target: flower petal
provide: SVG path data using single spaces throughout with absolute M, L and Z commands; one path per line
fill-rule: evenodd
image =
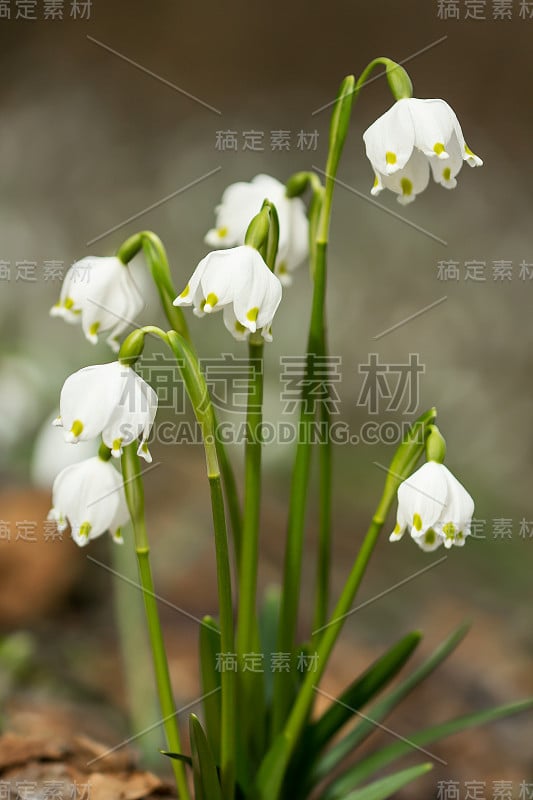
M 366 148 L 366 153 L 375 171 L 385 175 L 389 175 L 404 167 L 411 156 L 415 142 L 415 132 L 412 118 L 409 107 L 409 99 L 403 99 L 398 101 L 369 127 L 363 135 Z

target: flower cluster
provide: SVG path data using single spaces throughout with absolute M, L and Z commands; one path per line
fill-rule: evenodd
M 412 202 L 429 184 L 430 167 L 435 182 L 449 189 L 456 188 L 456 177 L 465 161 L 472 167 L 482 165 L 482 160 L 472 152 L 466 143 L 458 120 L 452 108 L 442 99 L 429 99 L 405 98 L 398 101 L 366 130 L 363 136 L 367 154 L 375 173 L 375 180 L 370 194 L 377 195 L 385 188 L 398 194 L 398 202 L 405 204 Z
M 110 456 L 119 457 L 125 447 L 140 438 L 138 454 L 150 462 L 151 456 L 146 442 L 154 420 L 157 408 L 157 394 L 131 367 L 117 362 L 83 368 L 66 379 L 60 397 L 60 413 L 53 424 L 63 428 L 66 443 L 74 444 L 101 436 L 104 445 L 103 453 L 67 467 L 60 472 L 53 484 L 53 506 L 48 518 L 56 520 L 59 530 L 64 530 L 69 522 L 74 541 L 81 547 L 108 529 L 117 543 L 121 541 L 120 528 L 128 519 L 122 477 L 112 465 Z

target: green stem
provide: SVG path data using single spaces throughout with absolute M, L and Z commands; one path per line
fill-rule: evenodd
M 221 643 L 222 653 L 230 654 L 234 652 L 234 639 L 232 595 L 230 565 L 223 497 L 220 475 L 209 475 L 215 542 L 218 584 Z M 235 783 L 236 697 L 236 685 L 235 676 L 232 670 L 226 669 L 221 672 L 221 738 L 220 742 L 221 764 L 221 782 L 224 796 L 231 800 L 233 796 Z
M 125 684 L 130 726 L 133 731 L 148 730 L 139 740 L 139 745 L 142 755 L 141 763 L 145 768 L 156 770 L 160 767 L 160 751 L 163 746 L 162 732 L 158 729 L 149 730 L 158 715 L 158 700 L 154 684 L 148 636 L 146 630 L 140 630 L 139 621 L 143 617 L 144 609 L 143 595 L 137 589 L 137 564 L 134 544 L 130 536 L 124 536 L 124 545 L 118 546 L 112 545 L 112 564 L 116 572 L 126 577 L 129 581 L 119 580 L 114 583 L 114 604 Z
M 171 683 L 166 653 L 153 582 L 149 552 L 150 552 L 144 514 L 144 491 L 136 442 L 123 449 L 122 464 L 125 494 L 133 526 L 140 582 L 142 588 L 157 687 L 167 743 L 168 750 L 177 753 L 182 752 L 176 708 Z M 185 800 L 191 800 L 183 762 L 171 759 L 179 797 Z
M 245 456 L 245 492 L 240 573 L 237 644 L 237 650 L 240 656 L 252 651 L 256 632 L 256 599 L 261 487 L 261 454 L 262 448 L 260 437 L 262 418 L 263 388 L 263 344 L 257 344 L 250 341 L 249 348 L 249 373 L 247 423 L 247 438 Z
M 195 354 L 190 345 L 177 333 L 170 331 L 167 335 L 167 341 L 176 357 L 183 380 L 197 419 L 201 426 L 206 457 L 207 474 L 209 479 L 215 542 L 218 592 L 222 654 L 231 654 L 235 650 L 232 590 L 229 551 L 216 441 L 216 421 L 206 385 Z M 222 788 L 227 799 L 233 798 L 235 782 L 236 724 L 236 674 L 230 669 L 223 669 L 221 675 L 221 723 L 220 740 L 221 762 L 220 767 Z

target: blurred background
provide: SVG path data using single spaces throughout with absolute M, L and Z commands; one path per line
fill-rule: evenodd
M 3 636 L 0 656 L 7 728 L 24 733 L 48 730 L 89 734 L 111 745 L 129 735 L 127 692 L 142 690 L 125 680 L 111 607 L 136 600 L 99 563 L 112 564 L 111 543 L 102 539 L 86 552 L 52 536 L 45 523 L 61 440 L 49 427 L 65 377 L 83 365 L 111 360 L 105 343 L 92 348 L 79 331 L 48 315 L 68 266 L 85 255 L 111 255 L 126 237 L 142 228 L 155 231 L 165 242 L 178 291 L 207 250 L 203 239 L 225 186 L 266 171 L 283 181 L 297 170 L 325 167 L 330 104 L 342 78 L 381 54 L 406 64 L 418 97 L 444 97 L 456 111 L 469 145 L 486 162 L 481 170 L 462 169 L 453 193 L 433 184 L 406 209 L 388 191 L 369 203 L 373 174 L 364 152 L 362 131 L 392 103 L 384 78 L 372 81 L 358 98 L 339 175 L 331 233 L 329 315 L 331 353 L 342 358 L 338 415 L 356 435 L 370 416 L 361 396 L 364 366 L 374 352 L 392 371 L 415 354 L 423 367 L 414 411 L 404 400 L 394 412 L 381 402 L 376 420 L 401 425 L 434 404 L 448 445 L 447 463 L 476 499 L 476 533 L 463 550 L 425 555 L 406 540 L 393 546 L 382 537 L 359 595 L 360 602 L 388 592 L 350 618 L 323 687 L 333 694 L 405 631 L 424 630 L 423 656 L 466 617 L 474 628 L 452 659 L 387 723 L 403 736 L 426 724 L 532 694 L 531 567 L 533 544 L 531 380 L 533 256 L 530 221 L 533 3 L 423 0 L 348 2 L 186 4 L 174 1 L 0 3 L 1 65 L 0 194 L 0 613 Z M 216 612 L 213 551 L 201 449 L 153 442 L 155 468 L 145 477 L 158 591 L 171 603 L 196 617 Z M 531 718 L 526 715 L 435 745 L 444 762 L 402 797 L 438 797 L 438 781 L 458 781 L 465 796 L 467 782 L 485 782 L 488 798 L 496 781 L 511 781 L 516 798 L 520 781 L 532 780 Z M 383 472 L 395 446 L 378 442 L 335 447 L 334 590 L 341 586 L 380 494 Z M 297 272 L 276 317 L 275 340 L 268 348 L 267 419 L 283 419 L 279 357 L 304 353 L 311 287 L 305 265 Z M 266 447 L 261 585 L 279 580 L 293 447 L 274 443 Z M 165 605 L 163 609 L 178 705 L 185 706 L 200 695 L 196 674 L 197 622 Z M 222 331 L 221 318 L 199 321 L 189 315 L 194 341 L 205 358 L 246 351 Z M 141 258 L 133 266 L 147 301 L 141 323 L 163 321 Z M 304 597 L 313 587 L 316 515 L 310 512 Z M 443 556 L 447 559 L 392 592 L 388 589 Z M 302 635 L 308 634 L 313 609 L 303 610 Z M 237 446 L 232 454 L 238 466 L 242 455 Z M 147 719 L 153 707 L 147 688 Z

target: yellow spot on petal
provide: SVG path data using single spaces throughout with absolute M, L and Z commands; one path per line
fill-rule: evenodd
M 397 522 L 394 528 L 393 533 L 393 534 L 397 534 L 400 532 L 401 528 L 400 524 L 398 523 Z
M 72 298 L 68 297 L 67 297 L 64 302 L 64 308 L 68 310 L 72 309 L 72 308 L 74 305 L 74 301 Z
M 79 437 L 83 431 L 84 427 L 83 423 L 79 420 L 74 420 L 70 431 L 74 437 Z
M 215 307 L 218 302 L 218 298 L 216 294 L 212 293 L 209 293 L 205 301 L 204 307 L 206 305 L 212 306 L 210 307 Z
M 436 534 L 434 530 L 432 529 L 428 529 L 424 536 L 424 540 L 427 545 L 432 545 L 435 543 L 436 539 Z
M 89 335 L 92 336 L 96 336 L 99 330 L 100 326 L 100 322 L 97 321 L 92 324 L 89 328 Z
M 253 307 L 247 312 L 246 317 L 250 322 L 256 322 L 258 317 L 259 309 L 258 307 Z
M 403 195 L 405 196 L 409 196 L 412 194 L 413 186 L 412 182 L 407 178 L 405 177 L 401 179 L 400 183 Z
M 147 443 L 145 441 L 141 446 L 141 451 L 145 453 L 147 453 L 149 452 L 149 448 Z
M 190 291 L 190 287 L 188 283 L 187 285 L 184 290 L 183 290 L 179 296 L 181 298 L 185 298 L 189 295 Z
M 224 226 L 217 229 L 217 233 L 218 235 L 221 239 L 226 237 L 228 233 L 228 227 Z
M 379 179 L 377 175 L 375 175 L 374 183 L 372 188 L 377 188 L 379 185 Z
M 444 180 L 449 181 L 451 177 L 451 171 L 450 167 L 447 167 L 443 169 L 443 176 Z
M 420 515 L 416 512 L 413 516 L 413 527 L 418 531 L 420 531 L 422 527 L 422 521 Z
M 283 262 L 280 262 L 277 268 L 277 272 L 281 275 L 284 275 L 288 272 L 286 262 L 282 261 Z
M 237 319 L 235 322 L 235 331 L 242 334 L 243 333 L 247 330 Z
M 465 142 L 464 149 L 467 154 L 467 155 L 472 156 L 474 157 L 475 155 L 471 149 L 470 149 L 466 143 Z
M 434 145 L 433 149 L 437 156 L 438 156 L 446 152 L 444 143 L 438 142 Z
M 88 522 L 84 522 L 80 527 L 79 532 L 79 536 L 88 538 L 90 534 L 92 527 L 92 525 Z
M 122 444 L 122 438 L 118 438 L 112 441 L 112 451 L 120 451 Z
M 447 539 L 448 538 L 453 539 L 455 535 L 456 531 L 455 525 L 453 523 L 449 522 L 444 525 L 442 529 Z
M 385 156 L 386 158 L 386 163 L 390 165 L 394 165 L 397 161 L 397 157 L 395 153 L 390 151 L 387 151 Z

